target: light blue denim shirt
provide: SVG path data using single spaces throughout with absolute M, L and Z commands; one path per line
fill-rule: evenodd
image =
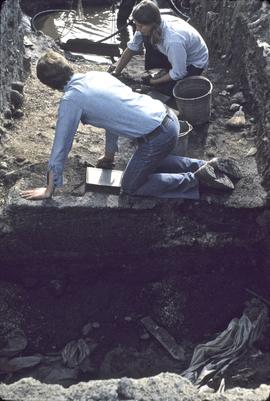
M 187 66 L 192 64 L 196 67 L 206 69 L 208 64 L 208 49 L 204 40 L 197 30 L 188 23 L 181 19 L 173 16 L 162 16 L 161 29 L 161 41 L 156 45 L 157 49 L 167 57 L 172 66 L 171 70 L 169 71 L 170 77 L 174 80 L 178 80 L 184 78 L 187 73 Z M 137 30 L 131 41 L 127 45 L 130 50 L 137 52 L 142 51 L 143 47 L 143 35 Z
M 155 100 L 148 96 L 137 93 L 107 72 L 91 72 L 84 74 L 74 74 L 64 89 L 64 94 L 60 102 L 57 121 L 54 141 L 48 167 L 48 171 L 53 171 L 54 181 L 54 186 L 61 186 L 63 183 L 62 175 L 65 161 L 71 148 L 76 131 L 80 122 L 84 124 L 89 124 L 106 130 L 106 139 L 105 150 L 110 153 L 115 153 L 118 149 L 117 144 L 118 136 L 123 136 L 134 139 L 149 133 L 161 124 L 166 114 L 165 106 L 159 101 Z

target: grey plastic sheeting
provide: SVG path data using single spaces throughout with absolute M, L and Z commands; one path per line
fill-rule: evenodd
M 226 330 L 225 330 L 213 340 L 205 344 L 200 344 L 195 348 L 189 368 L 180 375 L 187 378 L 194 384 L 200 386 L 206 384 L 209 380 L 217 375 L 221 376 L 228 367 L 239 359 L 261 335 L 266 323 L 267 312 L 266 308 L 263 307 L 257 319 L 252 322 L 244 312 L 240 319 L 234 318 L 229 324 Z

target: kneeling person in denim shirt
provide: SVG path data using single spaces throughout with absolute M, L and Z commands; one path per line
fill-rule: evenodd
M 59 107 L 54 141 L 48 166 L 48 180 L 47 187 L 27 190 L 22 192 L 21 196 L 27 199 L 43 199 L 51 197 L 55 187 L 63 186 L 63 173 L 65 161 L 72 146 L 73 140 L 80 122 L 105 129 L 106 133 L 105 155 L 99 159 L 98 166 L 113 162 L 115 153 L 118 149 L 117 144 L 118 136 L 124 136 L 138 141 L 137 149 L 131 158 L 124 172 L 122 182 L 122 191 L 130 195 L 198 199 L 199 195 L 199 180 L 205 180 L 205 173 L 213 184 L 216 179 L 213 168 L 204 161 L 169 155 L 177 141 L 179 130 L 179 123 L 174 113 L 168 112 L 162 103 L 146 95 L 138 94 L 107 72 L 89 72 L 85 74 L 76 74 L 67 62 L 64 57 L 50 50 L 37 63 L 37 77 L 45 84 L 54 89 L 64 91 Z

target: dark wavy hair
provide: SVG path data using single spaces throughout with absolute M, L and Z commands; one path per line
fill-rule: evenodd
M 71 78 L 74 73 L 72 68 L 63 56 L 51 50 L 50 50 L 42 56 L 38 61 L 36 68 L 37 76 L 40 81 L 53 89 L 62 90 L 67 83 Z
M 133 19 L 140 24 L 147 25 L 153 25 L 153 27 L 150 36 L 150 40 L 153 45 L 155 45 L 160 42 L 161 36 L 161 30 L 160 26 L 161 22 L 161 17 L 159 9 L 157 5 L 153 1 L 149 0 L 142 0 L 134 9 L 132 15 Z

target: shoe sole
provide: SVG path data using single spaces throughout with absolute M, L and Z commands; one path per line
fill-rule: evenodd
M 236 180 L 242 178 L 242 174 L 240 169 L 236 161 L 230 158 L 222 158 L 218 157 L 216 158 L 215 158 L 211 161 L 210 159 L 209 163 L 210 165 L 221 172 L 227 175 L 229 178 L 236 179 Z
M 232 190 L 234 189 L 234 185 L 228 176 L 223 173 L 219 172 L 219 174 L 217 175 L 214 168 L 210 163 L 207 163 L 204 165 L 193 174 L 198 178 L 199 182 L 210 188 L 216 189 L 227 190 Z

